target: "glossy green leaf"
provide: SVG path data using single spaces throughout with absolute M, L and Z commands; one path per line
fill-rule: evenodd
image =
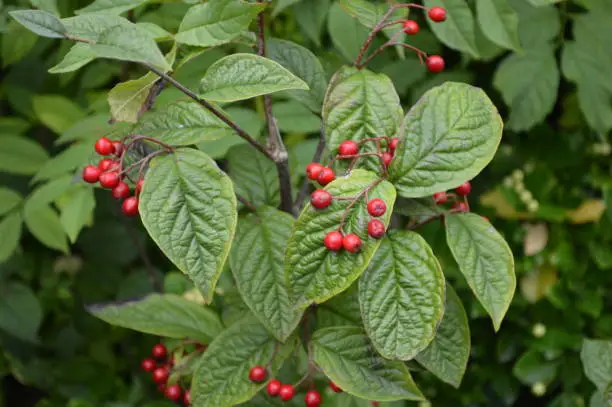
M 514 376 L 520 380 L 523 384 L 532 386 L 537 383 L 541 383 L 545 385 L 549 384 L 554 380 L 558 373 L 558 369 L 559 365 L 558 361 L 551 360 L 547 360 L 541 353 L 534 349 L 530 349 L 523 353 L 518 359 L 514 365 L 512 371 Z
M 9 188 L 4 187 L 0 187 L 0 216 L 4 215 L 8 213 L 14 209 L 23 201 L 23 197 L 17 192 Z
M 317 328 L 320 329 L 328 327 L 332 327 L 348 325 L 358 326 L 362 326 L 362 318 L 359 299 L 358 281 L 352 285 L 348 289 L 316 307 L 316 313 Z
M 496 71 L 494 79 L 494 86 L 500 91 L 505 102 L 510 108 L 510 116 L 506 123 L 509 128 L 518 131 L 524 131 L 545 120 L 546 116 L 552 111 L 555 106 L 560 79 L 555 54 L 555 50 L 552 46 L 546 45 L 539 48 L 528 49 L 522 54 L 513 54 L 504 59 Z M 521 75 L 516 75 L 516 72 L 521 72 Z
M 230 102 L 247 99 L 257 96 L 287 90 L 309 90 L 308 85 L 279 64 L 270 59 L 250 54 L 234 54 L 223 58 L 210 66 L 201 82 L 201 97 L 208 100 L 223 102 Z
M 159 77 L 152 73 L 148 73 L 140 78 L 120 83 L 110 90 L 107 99 L 110 107 L 112 119 L 118 122 L 137 123 L 146 109 L 146 103 L 153 88 Z
M 275 6 L 273 11 L 272 16 L 275 17 L 289 7 L 303 0 L 278 0 Z
M 75 11 L 75 14 L 97 13 L 118 14 L 131 10 L 149 1 L 147 0 L 96 0 L 87 6 Z
M 427 20 L 431 29 L 442 42 L 449 47 L 456 50 L 466 52 L 477 58 L 479 57 L 478 50 L 475 39 L 475 24 L 473 15 L 466 0 L 424 0 L 424 6 L 428 8 L 436 6 L 444 7 L 447 11 L 447 18 L 445 22 L 438 23 L 428 19 Z
M 106 32 L 110 29 L 117 26 L 130 27 L 134 27 L 134 25 L 128 20 L 122 17 L 105 13 L 100 13 L 98 14 L 83 14 L 75 17 L 65 18 L 61 20 L 72 38 L 76 38 L 93 42 L 97 41 L 101 34 Z M 82 44 L 88 46 L 90 44 Z
M 421 197 L 454 188 L 476 176 L 492 159 L 500 142 L 502 134 L 502 121 L 493 103 L 481 89 L 463 83 L 447 82 L 428 91 L 406 115 L 400 131 L 401 140 L 389 169 L 391 179 L 401 195 L 405 197 Z
M 399 98 L 391 81 L 387 76 L 366 70 L 360 70 L 350 67 L 343 67 L 335 74 L 330 83 L 326 96 L 322 113 L 327 144 L 327 148 L 331 151 L 336 151 L 338 147 L 343 141 L 350 139 L 358 142 L 366 138 L 396 135 L 401 123 L 403 111 L 401 107 Z M 375 159 L 364 160 L 366 167 L 373 170 L 380 170 L 380 159 Z M 376 143 L 363 143 L 360 152 L 371 152 L 376 151 Z
M 368 236 L 367 227 L 370 216 L 367 211 L 365 199 L 362 194 L 360 199 L 348 209 L 351 200 L 334 200 L 330 206 L 322 210 L 315 209 L 308 203 L 300 215 L 288 243 L 285 261 L 285 270 L 289 283 L 294 306 L 303 308 L 313 303 L 321 303 L 347 289 L 363 272 L 369 263 L 381 242 Z M 379 198 L 386 202 L 388 208 L 392 208 L 396 197 L 395 189 L 387 180 L 380 181 L 374 173 L 363 170 L 353 170 L 349 176 L 337 179 L 325 188 L 335 198 L 359 196 L 367 188 L 371 188 L 368 194 L 369 199 Z M 350 253 L 345 251 L 335 252 L 329 251 L 323 244 L 326 233 L 339 229 L 345 210 L 346 214 L 344 226 L 344 234 L 355 233 L 362 239 L 363 246 L 359 253 Z M 387 226 L 392 212 L 388 210 L 381 219 Z
M 552 5 L 541 7 L 534 7 L 526 0 L 509 0 L 509 4 L 515 9 L 519 18 L 518 33 L 521 45 L 524 49 L 532 48 L 536 48 L 542 44 L 547 43 L 557 37 L 561 27 L 558 9 Z
M 65 253 L 68 253 L 68 247 L 67 238 L 62 226 L 60 219 L 56 211 L 49 206 L 39 205 L 31 205 L 26 201 L 23 215 L 25 223 L 29 231 L 42 243 L 50 248 L 59 250 Z
M 67 33 L 66 27 L 62 23 L 54 14 L 39 10 L 16 10 L 9 13 L 12 17 L 25 27 L 37 34 L 44 37 L 55 38 L 64 38 Z
M 93 213 L 96 203 L 93 189 L 84 187 L 78 188 L 66 198 L 66 202 L 62 205 L 60 217 L 60 221 L 71 243 L 75 243 L 83 227 L 89 224 L 93 219 Z
M 30 4 L 36 8 L 59 16 L 60 14 L 59 10 L 58 9 L 58 3 L 57 5 L 58 0 L 29 0 Z
M 234 131 L 225 123 L 197 103 L 189 101 L 176 101 L 148 114 L 144 115 L 136 129 L 137 133 L 146 135 L 172 145 L 186 145 L 195 144 L 203 141 L 235 136 Z
M 446 298 L 444 315 L 433 340 L 426 349 L 417 355 L 415 359 L 423 366 L 441 380 L 459 389 L 464 374 L 466 370 L 471 348 L 470 331 L 466 312 L 459 298 L 451 286 L 447 284 L 446 289 Z
M 168 258 L 198 285 L 206 301 L 211 302 L 217 281 L 223 269 L 235 231 L 237 219 L 236 200 L 230 180 L 207 155 L 197 150 L 189 149 L 177 149 L 173 153 L 155 158 L 150 165 L 140 197 L 139 209 L 143 223 L 152 238 Z
M 362 328 L 356 327 L 341 326 L 319 330 L 314 333 L 311 342 L 313 357 L 315 362 L 329 378 L 346 392 L 357 397 L 378 401 L 409 400 L 425 400 L 413 380 L 407 367 L 403 362 L 386 360 L 377 354 Z
M 49 69 L 49 73 L 56 74 L 72 72 L 79 69 L 95 59 L 96 55 L 91 49 L 88 44 L 78 43 L 73 46 L 59 63 Z
M 57 177 L 68 174 L 72 177 L 75 171 L 76 170 L 90 163 L 91 153 L 91 144 L 87 143 L 74 143 L 67 148 L 44 163 L 33 178 L 33 181 L 55 180 Z
M 269 365 L 268 379 L 276 373 L 284 361 L 294 349 L 296 344 L 295 340 L 288 341 L 284 344 L 279 344 L 267 330 L 251 315 L 236 323 L 220 334 L 209 346 L 206 352 L 200 360 L 192 382 L 191 395 L 193 405 L 200 407 L 231 407 L 249 400 L 260 390 L 265 386 L 266 382 L 254 383 L 249 380 L 249 372 L 252 367 L 258 365 Z
M 359 296 L 364 325 L 370 339 L 379 353 L 387 359 L 410 360 L 427 347 L 433 338 L 444 313 L 445 289 L 445 281 L 441 266 L 426 241 L 417 233 L 408 231 L 390 231 L 382 239 L 382 243 L 359 281 Z
M 277 124 L 281 132 L 292 133 L 319 133 L 321 130 L 321 119 L 305 106 L 293 101 L 286 102 L 273 103 L 272 110 L 277 122 Z
M 58 134 L 60 134 L 72 126 L 76 122 L 86 117 L 86 111 L 69 98 L 59 95 L 38 95 L 32 98 L 33 109 L 38 119 L 46 126 Z
M 340 52 L 347 62 L 351 62 L 355 60 L 365 40 L 368 38 L 369 30 L 361 24 L 343 9 L 339 3 L 334 3 L 330 10 L 328 18 L 328 29 L 332 42 L 336 49 Z
M 0 145 L 0 171 L 22 175 L 31 175 L 37 172 L 40 167 L 48 160 L 48 153 L 37 143 L 25 137 L 19 136 L 6 135 L 2 137 L 2 142 Z
M 287 283 L 285 277 L 283 263 L 286 243 L 291 233 L 293 225 L 293 220 L 292 216 L 271 207 L 261 207 L 256 214 L 249 214 L 239 220 L 237 233 L 230 254 L 230 265 L 238 288 L 245 302 L 263 325 L 280 341 L 285 341 L 294 330 L 300 321 L 302 313 L 294 309 L 289 299 Z
M 0 241 L 0 264 L 9 258 L 18 247 L 21 235 L 22 227 L 22 218 L 20 213 L 16 212 L 11 214 L 10 214 L 0 220 L 0 235 L 2 238 Z
M 18 23 L 13 21 L 11 21 L 5 34 L 0 38 L 2 41 L 2 48 L 1 52 L 2 58 L 2 66 L 5 67 L 20 60 L 30 53 L 37 43 L 39 37 L 34 33 Z
M 18 283 L 10 282 L 0 285 L 0 330 L 20 339 L 32 342 L 37 341 L 38 330 L 43 318 L 43 311 L 39 300 L 29 287 Z
M 470 287 L 477 298 L 491 317 L 496 331 L 498 330 L 509 306 L 514 294 L 516 286 L 516 279 L 512 252 L 505 240 L 488 221 L 475 213 L 447 215 L 445 221 L 447 242 L 451 251 Z
M 257 207 L 264 205 L 278 206 L 280 202 L 279 193 L 280 187 L 276 165 L 261 153 L 248 144 L 242 144 L 234 146 L 230 149 L 227 155 L 228 167 L 228 173 L 232 179 L 237 193 L 244 197 L 250 202 Z
M 478 21 L 483 32 L 490 40 L 499 45 L 516 51 L 521 49 L 518 33 L 518 17 L 516 12 L 510 5 L 507 0 L 481 0 L 476 3 L 477 9 Z
M 110 324 L 157 336 L 182 339 L 187 338 L 197 340 L 207 344 L 223 331 L 223 327 L 217 314 L 208 308 L 173 294 L 150 294 L 142 299 L 117 303 L 95 305 L 88 307 L 88 311 L 95 316 Z
M 238 0 L 210 0 L 208 3 L 192 6 L 185 15 L 175 38 L 177 42 L 200 47 L 207 47 L 219 45 L 228 42 L 246 30 L 258 13 L 265 9 L 266 3 L 249 3 Z
M 304 81 L 310 89 L 308 90 L 292 90 L 285 92 L 292 98 L 302 103 L 315 112 L 320 112 L 326 90 L 327 80 L 322 65 L 315 55 L 308 49 L 292 42 L 278 39 L 271 39 L 267 41 L 267 54 L 269 58 L 275 61 Z
M 309 39 L 319 46 L 321 45 L 321 36 L 332 0 L 304 0 L 293 6 L 294 16 L 298 24 Z
M 612 341 L 588 339 L 584 339 L 580 355 L 587 378 L 596 385 L 598 389 L 603 390 L 612 382 Z
M 368 28 L 373 28 L 383 16 L 388 9 L 388 5 L 384 4 L 374 4 L 365 0 L 339 0 L 338 4 L 352 16 L 356 18 L 363 25 Z

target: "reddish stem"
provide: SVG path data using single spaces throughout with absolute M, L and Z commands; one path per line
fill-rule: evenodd
M 344 211 L 340 223 L 339 230 L 344 236 L 344 226 L 348 213 L 353 206 L 365 195 L 379 183 L 384 179 L 379 178 L 354 197 L 351 203 L 346 207 Z

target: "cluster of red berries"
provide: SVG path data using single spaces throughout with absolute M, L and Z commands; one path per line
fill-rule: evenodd
M 433 55 L 428 57 L 427 56 L 426 64 L 429 71 L 436 73 L 443 71 L 445 67 L 445 61 L 440 55 Z M 433 7 L 428 10 L 428 15 L 431 20 L 435 22 L 442 22 L 446 20 L 446 10 L 441 7 Z M 406 20 L 403 24 L 403 31 L 409 35 L 416 35 L 420 31 L 420 27 L 417 21 L 413 20 Z
M 465 182 L 456 188 L 455 191 L 456 194 L 461 197 L 465 197 L 469 195 L 471 191 L 471 186 L 470 182 Z M 449 201 L 449 196 L 447 192 L 440 192 L 433 194 L 433 199 L 437 205 L 444 205 Z M 463 201 L 455 201 L 451 207 L 451 209 L 457 212 L 468 212 L 469 208 L 467 204 Z
M 138 207 L 139 201 L 138 196 L 142 188 L 144 180 L 140 178 L 136 184 L 134 196 L 130 196 L 130 186 L 123 180 L 125 176 L 121 171 L 121 157 L 124 152 L 124 145 L 118 141 L 112 141 L 104 137 L 98 140 L 95 144 L 95 150 L 98 154 L 111 158 L 104 158 L 96 165 L 87 165 L 83 170 L 82 177 L 85 182 L 94 184 L 99 182 L 102 187 L 110 189 L 113 197 L 117 199 L 123 199 L 122 208 L 122 212 L 127 216 L 136 216 L 138 213 Z
M 168 381 L 173 363 L 171 359 L 168 356 L 167 348 L 162 344 L 158 344 L 153 347 L 151 352 L 152 358 L 146 358 L 141 363 L 141 367 L 143 371 L 148 372 L 152 374 L 153 381 L 157 384 L 158 390 L 164 394 L 166 398 L 174 402 L 179 403 L 181 398 L 185 406 L 191 406 L 191 400 L 190 393 L 188 390 L 183 392 L 183 390 L 179 384 L 168 385 Z

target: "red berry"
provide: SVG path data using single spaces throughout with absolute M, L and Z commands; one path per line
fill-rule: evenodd
M 332 381 L 330 381 L 329 386 L 335 393 L 339 393 L 344 391 L 337 385 L 337 384 Z
M 318 177 L 321 171 L 324 167 L 324 166 L 318 163 L 314 162 L 309 164 L 306 168 L 306 174 L 309 179 L 313 180 L 317 180 Z
M 381 238 L 385 233 L 385 226 L 383 222 L 379 220 L 375 219 L 372 219 L 368 224 L 368 232 L 370 236 L 376 239 Z
M 167 386 L 165 383 L 162 383 L 157 385 L 157 390 L 161 393 L 165 393 Z
M 331 194 L 327 191 L 320 189 L 314 191 L 311 195 L 311 203 L 314 208 L 318 209 L 322 209 L 327 207 L 331 204 L 332 200 Z
M 371 200 L 370 200 L 367 205 L 367 210 L 370 215 L 375 217 L 379 217 L 385 214 L 387 207 L 385 202 L 381 199 L 376 198 Z
M 338 151 L 340 156 L 350 156 L 358 154 L 359 150 L 359 146 L 358 143 L 352 140 L 347 140 L 343 142 L 339 145 Z
M 456 203 L 452 205 L 452 209 L 457 212 L 468 212 L 469 210 L 467 204 L 463 202 L 456 202 Z
M 441 205 L 445 204 L 448 200 L 448 196 L 446 192 L 437 192 L 439 193 L 434 193 L 433 196 L 434 202 L 439 205 Z
M 83 180 L 88 183 L 94 183 L 98 182 L 101 172 L 99 168 L 90 164 L 83 169 L 82 176 Z
M 184 403 L 186 406 L 190 406 L 191 405 L 191 401 L 190 392 L 188 389 L 184 394 Z
M 120 156 L 122 154 L 124 145 L 119 141 L 113 141 L 114 153 L 118 156 Z
M 128 185 L 124 182 L 120 182 L 116 187 L 112 189 L 111 193 L 114 198 L 119 199 L 124 199 L 130 196 L 130 189 Z
M 99 138 L 96 142 L 94 147 L 96 152 L 101 155 L 106 156 L 113 154 L 115 150 L 114 146 L 112 141 L 105 137 Z
M 112 159 L 104 158 L 106 159 L 102 159 L 98 164 L 98 168 L 103 172 L 110 170 L 116 163 Z
M 163 366 L 155 369 L 152 373 L 153 381 L 158 384 L 165 384 L 167 381 L 169 376 L 169 372 L 167 367 Z
M 305 403 L 307 407 L 319 407 L 322 402 L 322 400 L 321 396 L 319 392 L 314 390 L 313 390 L 306 392 L 305 399 Z
M 404 28 L 404 32 L 409 35 L 414 35 L 418 33 L 420 29 L 419 25 L 416 21 L 412 20 L 409 20 L 405 21 L 403 26 Z
M 355 234 L 347 234 L 343 239 L 342 244 L 344 249 L 351 253 L 355 253 L 359 252 L 362 246 L 362 242 L 360 238 Z
M 110 189 L 114 188 L 120 184 L 121 180 L 119 174 L 115 171 L 111 171 L 113 172 L 108 172 L 102 173 L 99 177 L 99 181 L 102 187 Z
M 139 201 L 137 197 L 133 196 L 129 197 L 123 201 L 122 207 L 122 211 L 124 215 L 131 217 L 136 216 L 138 213 L 138 207 Z
M 289 401 L 294 398 L 295 392 L 294 387 L 291 385 L 285 384 L 280 387 L 279 394 L 280 398 L 284 401 Z
M 324 242 L 326 248 L 332 251 L 339 251 L 342 249 L 343 243 L 343 237 L 341 233 L 337 231 L 333 231 L 328 233 L 325 237 Z
M 386 167 L 388 167 L 393 159 L 393 154 L 389 152 L 384 152 L 382 155 L 383 162 Z
M 400 139 L 396 137 L 392 138 L 390 143 L 389 146 L 390 151 L 393 152 L 395 151 L 399 143 Z
M 141 362 L 141 367 L 143 371 L 148 372 L 152 372 L 156 367 L 156 363 L 153 359 L 149 358 L 145 359 Z
M 323 185 L 327 185 L 335 179 L 335 175 L 334 171 L 330 168 L 326 167 L 324 167 L 320 172 L 317 178 L 319 184 Z
M 462 196 L 466 196 L 470 194 L 471 190 L 471 186 L 470 182 L 465 182 L 455 189 L 455 191 L 458 195 Z
M 446 11 L 444 8 L 435 6 L 437 7 L 433 7 L 428 11 L 428 15 L 431 20 L 435 22 L 442 22 L 446 20 Z
M 258 383 L 262 382 L 266 379 L 267 373 L 265 368 L 261 366 L 256 366 L 252 368 L 251 369 L 249 373 L 249 379 L 253 382 Z
M 445 62 L 443 58 L 441 56 L 437 55 L 432 55 L 427 58 L 426 64 L 429 71 L 434 73 L 438 73 L 444 70 L 445 68 Z
M 135 191 L 137 195 L 141 192 L 144 185 L 144 178 L 143 180 L 142 178 L 138 180 L 136 186 Z
M 280 381 L 276 380 L 272 380 L 268 383 L 267 387 L 267 391 L 268 395 L 273 396 L 273 397 L 278 395 L 280 391 L 282 384 Z
M 177 384 L 175 384 L 168 387 L 167 388 L 165 392 L 165 395 L 168 399 L 176 402 L 177 401 L 181 398 L 182 394 L 182 392 L 181 387 Z
M 166 358 L 167 354 L 167 349 L 165 345 L 161 344 L 156 344 L 152 349 L 151 353 L 154 358 L 158 359 L 162 359 Z
M 380 405 L 381 404 L 377 401 L 372 401 L 371 404 L 372 406 L 376 407 Z

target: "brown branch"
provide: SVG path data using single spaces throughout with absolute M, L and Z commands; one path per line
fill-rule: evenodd
M 257 210 L 255 206 L 253 204 L 240 194 L 236 193 L 235 195 L 236 195 L 237 200 L 243 204 L 246 208 L 252 212 L 256 212 Z
M 308 193 L 310 183 L 307 177 L 303 182 L 294 205 L 295 211 L 299 212 Z M 324 129 L 322 128 L 320 132 L 320 136 L 315 153 L 311 162 L 320 162 L 323 152 L 325 148 L 326 141 L 325 140 Z

